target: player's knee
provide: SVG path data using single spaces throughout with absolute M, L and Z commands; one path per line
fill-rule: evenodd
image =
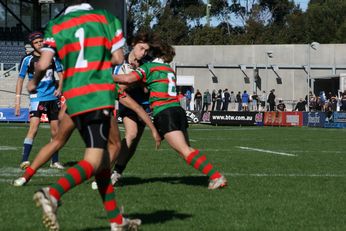
M 127 133 L 125 136 L 126 142 L 127 140 L 127 144 L 131 144 L 135 141 L 137 137 L 137 133 Z

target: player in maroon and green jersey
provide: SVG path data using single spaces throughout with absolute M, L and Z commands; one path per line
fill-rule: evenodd
M 114 198 L 114 190 L 110 181 L 111 171 L 111 164 L 108 152 L 108 144 L 115 144 L 117 138 L 110 136 L 114 131 L 112 120 L 111 111 L 114 107 L 114 95 L 115 85 L 112 81 L 111 70 L 111 65 L 122 64 L 124 57 L 122 47 L 125 44 L 119 20 L 104 10 L 95 10 L 88 4 L 80 0 L 72 0 L 67 2 L 70 6 L 65 10 L 64 14 L 53 20 L 48 24 L 45 35 L 44 47 L 39 61 L 35 68 L 35 78 L 28 85 L 28 90 L 33 92 L 54 55 L 58 55 L 62 61 L 64 73 L 63 93 L 66 99 L 67 113 L 71 116 L 83 139 L 86 146 L 83 160 L 73 167 L 67 170 L 66 175 L 49 187 L 43 188 L 34 194 L 34 199 L 38 205 L 42 207 L 45 225 L 51 230 L 59 230 L 59 225 L 57 219 L 57 206 L 61 196 L 72 188 L 95 176 L 100 194 L 111 225 L 111 230 L 124 230 L 132 226 L 137 227 L 142 221 L 125 219 L 121 213 Z
M 147 63 L 129 74 L 113 75 L 114 81 L 119 83 L 128 84 L 138 81 L 144 82 L 149 90 L 150 94 L 149 99 L 150 105 L 153 111 L 154 120 L 154 124 L 158 130 L 162 138 L 166 139 L 169 145 L 183 157 L 187 163 L 209 177 L 210 181 L 208 188 L 213 189 L 221 188 L 227 185 L 227 181 L 225 177 L 218 172 L 214 168 L 207 160 L 206 156 L 202 154 L 199 150 L 190 147 L 188 138 L 186 112 L 180 105 L 176 90 L 176 76 L 172 68 L 168 65 L 173 59 L 175 55 L 174 48 L 167 44 L 161 42 L 157 42 L 151 46 L 155 58 L 151 63 Z

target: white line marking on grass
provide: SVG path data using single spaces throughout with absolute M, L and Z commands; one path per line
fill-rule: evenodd
M 227 172 L 223 172 L 223 175 L 231 177 L 307 177 L 316 178 L 320 177 L 337 178 L 346 178 L 346 174 L 321 173 L 245 173 Z M 124 179 L 126 182 L 126 177 L 150 178 L 171 177 L 201 177 L 205 175 L 198 173 L 192 173 L 188 174 L 180 173 L 169 173 L 165 172 L 155 173 L 128 172 L 127 172 L 124 175 Z M 5 182 L 11 182 L 15 178 L 19 177 L 23 172 L 23 171 L 17 168 L 11 167 L 0 168 L 0 183 Z M 48 169 L 40 169 L 35 176 L 42 177 L 59 177 L 64 175 L 64 171 L 47 168 Z
M 0 151 L 7 151 L 12 150 L 16 150 L 19 148 L 15 147 L 5 146 L 0 146 Z
M 24 172 L 24 171 L 18 168 L 10 167 L 2 167 L 4 168 L 0 168 L 0 176 L 3 177 L 8 177 L 17 176 L 17 177 L 23 174 Z M 48 168 L 46 169 L 39 169 L 36 174 L 38 176 L 50 177 L 53 176 L 62 176 L 64 175 L 64 171 L 55 169 Z
M 280 152 L 279 152 L 268 150 L 255 148 L 247 147 L 238 146 L 238 148 L 245 150 L 250 150 L 254 151 L 267 153 L 280 155 L 291 156 L 296 156 L 298 155 L 288 153 Z

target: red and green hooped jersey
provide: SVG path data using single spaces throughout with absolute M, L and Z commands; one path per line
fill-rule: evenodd
M 177 95 L 176 86 L 176 77 L 174 72 L 172 68 L 167 64 L 152 62 L 150 63 L 146 63 L 141 66 L 135 71 L 133 73 L 137 76 L 138 80 L 142 80 L 147 86 L 150 93 L 149 99 L 150 107 L 152 108 L 154 116 L 166 108 L 180 106 L 180 103 Z
M 79 9 L 75 5 L 73 10 L 66 9 L 66 14 L 50 21 L 45 32 L 45 37 L 43 50 L 50 50 L 57 53 L 61 59 L 64 69 L 63 93 L 65 97 L 69 115 L 73 116 L 100 109 L 109 108 L 114 108 L 115 86 L 112 76 L 111 65 L 111 53 L 123 46 L 125 41 L 123 37 L 120 21 L 105 10 L 93 10 L 90 6 L 85 10 L 85 3 L 83 9 Z

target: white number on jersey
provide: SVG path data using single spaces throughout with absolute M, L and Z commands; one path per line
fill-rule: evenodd
M 85 68 L 89 65 L 88 64 L 87 60 L 84 59 L 84 47 L 85 33 L 83 28 L 79 28 L 75 33 L 75 37 L 79 39 L 80 47 L 81 47 L 80 50 L 75 67 L 76 68 Z
M 168 73 L 168 75 L 167 76 L 169 81 L 168 86 L 168 95 L 171 96 L 175 96 L 177 95 L 176 88 L 175 79 L 175 75 L 172 73 Z

